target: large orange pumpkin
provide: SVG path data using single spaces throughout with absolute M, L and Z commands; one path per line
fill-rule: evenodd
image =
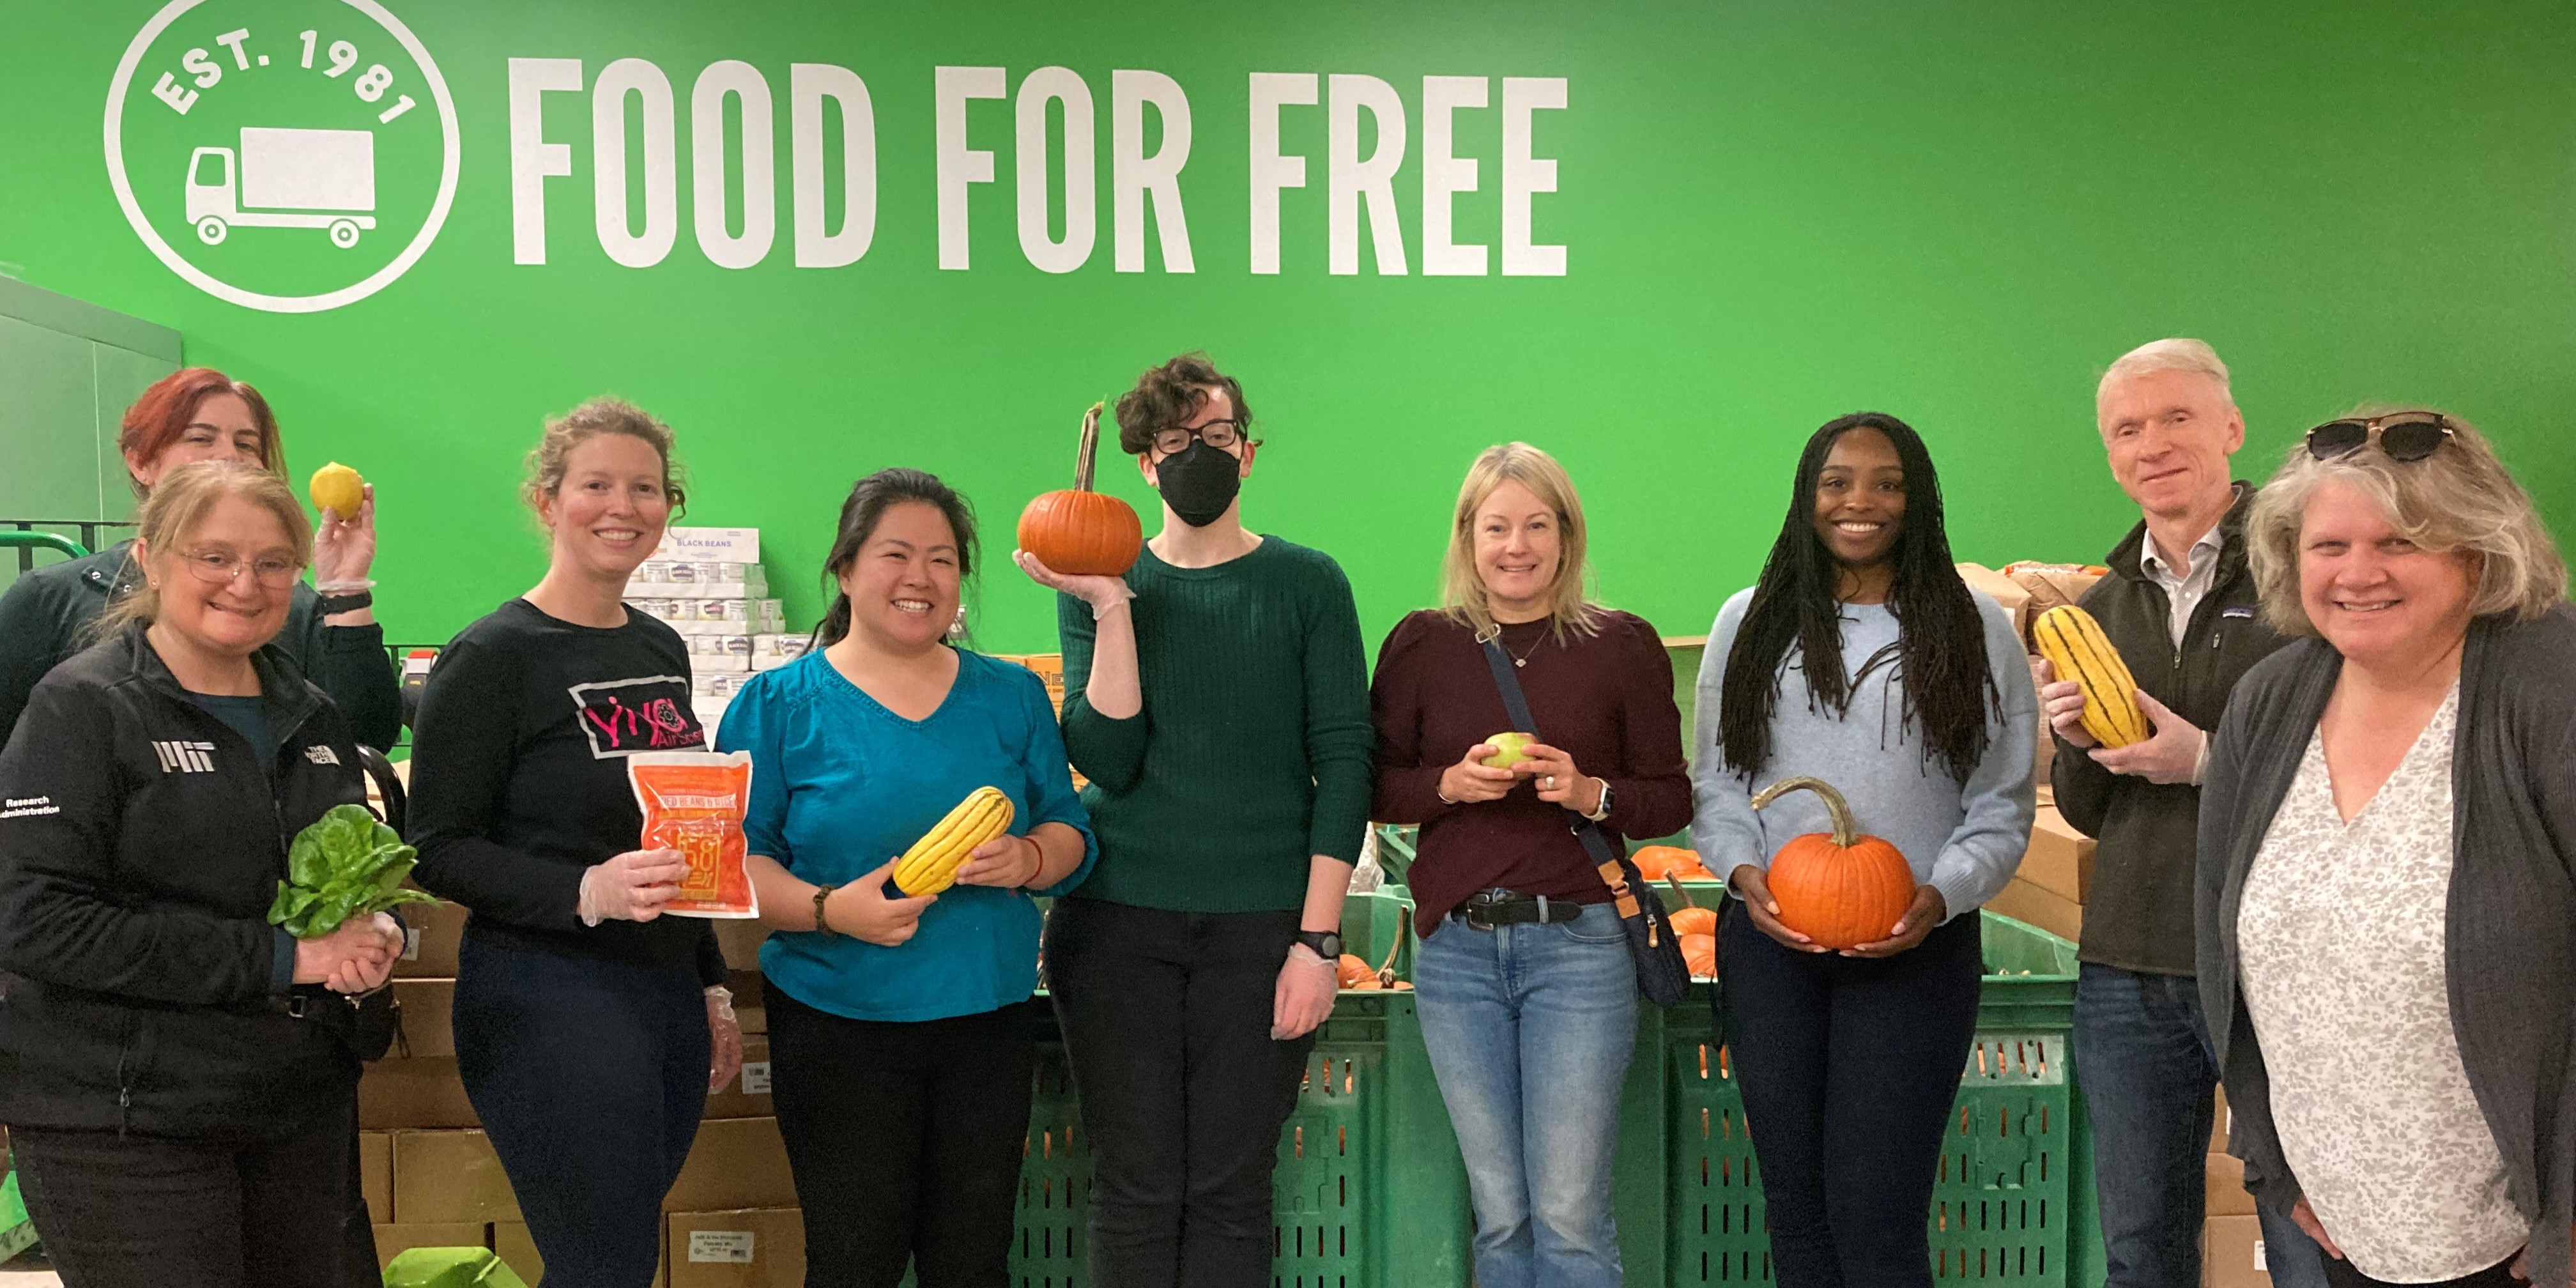
M 1630 856 L 1640 875 L 1647 882 L 1660 881 L 1671 875 L 1688 875 L 1691 868 L 1705 871 L 1696 852 L 1688 848 L 1665 845 L 1642 846 Z
M 1885 940 L 1914 900 L 1916 883 L 1906 858 L 1888 841 L 1858 834 L 1849 804 L 1838 790 L 1813 777 L 1792 777 L 1764 789 L 1751 799 L 1752 808 L 1760 811 L 1790 791 L 1811 790 L 1823 800 L 1833 823 L 1833 833 L 1810 833 L 1792 839 L 1775 854 L 1767 874 L 1767 884 L 1777 904 L 1781 923 L 1827 948 L 1842 949 Z
M 1716 941 L 1713 935 L 1693 933 L 1679 936 L 1678 942 L 1690 975 L 1696 979 L 1713 979 L 1717 976 Z
M 1668 911 L 1668 919 L 1676 935 L 1685 939 L 1692 935 L 1715 936 L 1717 928 L 1716 913 L 1710 909 L 1697 906 L 1682 883 L 1679 873 L 1667 872 L 1666 878 L 1678 900 L 1677 906 Z
M 1140 519 L 1134 509 L 1123 501 L 1093 490 L 1099 418 L 1104 405 L 1096 403 L 1083 418 L 1074 489 L 1044 493 L 1029 503 L 1018 520 L 1017 537 L 1019 547 L 1056 572 L 1069 575 L 1123 575 L 1139 556 L 1143 542 Z

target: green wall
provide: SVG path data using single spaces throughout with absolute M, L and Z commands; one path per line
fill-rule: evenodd
M 1079 411 L 1173 350 L 1203 346 L 1244 379 L 1268 444 L 1246 498 L 1249 523 L 1334 552 L 1351 572 L 1371 640 L 1430 594 L 1455 482 L 1476 448 L 1518 437 L 1558 452 L 1585 491 L 1602 597 L 1689 634 L 1758 569 L 1805 432 L 1863 406 L 1897 412 L 1925 431 L 1943 468 L 1961 558 L 2098 557 L 2127 523 L 2091 430 L 2091 384 L 2111 356 L 2164 333 L 2205 336 L 2234 364 L 2253 439 L 2239 472 L 2261 476 L 2300 428 L 2366 399 L 2433 400 L 2488 427 L 2561 529 L 2576 518 L 2576 471 L 2562 426 L 2576 388 L 2576 26 L 2569 2 L 2117 5 L 2060 0 L 1283 6 L 695 3 L 392 1 L 451 89 L 460 167 L 446 222 L 409 270 L 364 299 L 319 312 L 275 313 L 217 299 L 154 258 L 120 209 L 101 150 L 109 81 L 155 4 L 0 2 L 0 258 L 28 281 L 183 330 L 190 356 L 261 384 L 281 411 L 298 475 L 336 457 L 380 483 L 384 614 L 396 639 L 438 639 L 537 577 L 543 551 L 513 492 L 541 417 L 601 390 L 632 396 L 679 426 L 699 523 L 757 525 L 799 621 L 820 608 L 813 575 L 850 479 L 898 462 L 941 472 L 980 504 L 988 538 L 979 638 L 1000 651 L 1052 648 L 1051 605 L 998 559 L 1021 503 L 1066 481 Z M 391 263 L 437 189 L 437 107 L 374 121 L 424 77 L 358 8 L 314 0 L 205 0 L 142 51 L 121 106 L 139 211 L 191 264 L 274 293 L 320 292 Z M 971 268 L 939 268 L 934 67 L 1072 68 L 1093 97 L 1098 245 L 1074 272 L 1034 268 L 1015 235 L 1014 103 L 968 103 L 967 143 L 994 153 L 995 183 L 971 185 Z M 1280 150 L 1307 158 L 1308 186 L 1281 194 L 1279 273 L 1251 273 L 1248 73 L 1368 74 L 1401 97 L 1409 138 L 1391 190 L 1408 274 L 1384 277 L 1365 238 L 1352 276 L 1327 273 L 1327 108 L 1284 109 Z M 186 150 L 254 125 L 376 129 L 381 227 L 345 253 L 312 232 L 241 227 L 215 248 L 193 240 L 177 198 Z M 1533 241 L 1567 247 L 1564 276 L 1423 276 L 1424 76 L 1484 77 L 1489 107 L 1455 113 L 1455 153 L 1480 160 L 1477 190 L 1454 198 L 1456 242 L 1500 243 L 1504 77 L 1564 78 L 1568 106 L 1532 113 L 1532 154 L 1556 161 L 1556 191 L 1530 199 Z M 789 92 L 794 63 L 837 64 L 863 77 L 873 105 L 878 214 L 865 257 L 840 268 L 795 265 Z M 651 268 L 613 263 L 594 228 L 591 83 L 625 57 L 654 63 L 674 92 L 677 244 Z M 749 62 L 772 92 L 776 242 L 752 268 L 716 267 L 694 233 L 692 85 L 720 59 Z M 1112 71 L 1159 70 L 1188 94 L 1194 146 L 1179 180 L 1196 272 L 1168 273 L 1149 222 L 1143 273 L 1113 267 Z M 543 179 L 545 263 L 514 263 L 509 59 L 580 59 L 582 91 L 541 95 L 540 137 L 567 146 L 568 174 Z M 149 93 L 192 44 L 228 73 L 183 120 Z M 300 29 L 358 34 L 356 67 L 337 81 L 298 67 Z M 215 39 L 237 29 L 276 65 L 246 72 Z M 361 105 L 351 88 L 377 60 L 394 68 L 390 92 Z M 1109 463 L 1113 490 L 1153 512 L 1134 471 Z M 632 210 L 646 205 L 642 162 L 627 167 Z M 736 163 L 727 228 L 746 226 Z

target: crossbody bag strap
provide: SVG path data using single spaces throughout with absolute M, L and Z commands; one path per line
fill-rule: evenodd
M 1601 831 L 1598 825 L 1568 811 L 1572 829 L 1596 867 L 1596 872 L 1612 893 L 1620 917 L 1627 918 L 1638 915 L 1638 904 L 1626 878 L 1623 858 Z M 1499 632 L 1479 639 L 1509 717 L 1517 731 L 1541 738 L 1512 662 L 1500 643 Z

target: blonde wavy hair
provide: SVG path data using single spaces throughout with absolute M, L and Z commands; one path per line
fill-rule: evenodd
M 1489 496 L 1505 482 L 1519 482 L 1555 513 L 1559 532 L 1559 565 L 1546 595 L 1553 635 L 1562 640 L 1568 631 L 1588 636 L 1599 631 L 1599 609 L 1587 597 L 1586 525 L 1575 485 L 1559 463 L 1547 452 L 1520 441 L 1485 448 L 1470 466 L 1459 493 L 1441 576 L 1443 613 L 1482 636 L 1496 628 L 1475 559 L 1476 515 Z
M 2328 480 L 2346 483 L 2370 497 L 2399 534 L 2422 550 L 2439 553 L 2464 551 L 2476 557 L 2480 568 L 2471 612 L 2482 615 L 2511 612 L 2517 620 L 2531 621 L 2567 599 L 2567 568 L 2532 502 L 2483 436 L 2461 418 L 2437 412 L 2452 431 L 2449 440 L 2421 461 L 2401 462 L 2388 458 L 2375 438 L 2359 450 L 2327 460 L 2314 459 L 2302 439 L 2256 496 L 2245 526 L 2249 560 L 2266 622 L 2285 635 L 2317 636 L 2300 597 L 2299 549 L 2305 511 L 2317 488 Z M 2349 419 L 2376 419 L 2422 408 L 2357 410 Z
M 130 557 L 151 564 L 175 555 L 221 500 L 236 496 L 274 515 L 286 529 L 299 570 L 310 563 L 314 530 L 289 485 L 263 468 L 229 460 L 214 460 L 188 464 L 166 474 L 143 502 L 138 517 L 138 550 Z M 90 639 L 104 639 L 135 623 L 148 625 L 157 619 L 160 607 L 159 593 L 147 580 L 114 602 L 95 621 Z

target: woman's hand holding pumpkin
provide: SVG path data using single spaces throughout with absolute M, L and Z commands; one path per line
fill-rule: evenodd
M 889 859 L 887 863 L 865 877 L 835 889 L 828 899 L 826 917 L 833 931 L 885 947 L 901 946 L 917 933 L 920 915 L 939 898 L 935 895 L 889 898 L 884 894 L 884 886 L 891 877 L 897 860 Z
M 1926 884 L 1918 886 L 1911 904 L 1892 929 L 1889 938 L 1843 950 L 1843 956 L 1861 958 L 1884 958 L 1909 950 L 1919 945 L 1930 931 L 1947 919 L 1946 899 L 1936 887 Z
M 1469 748 L 1458 762 L 1443 769 L 1436 791 L 1445 801 L 1456 804 L 1477 803 L 1501 799 L 1516 786 L 1519 776 L 1512 768 L 1491 768 L 1482 763 L 1500 750 L 1491 743 L 1480 743 Z
M 1779 920 L 1779 907 L 1769 888 L 1764 870 L 1752 864 L 1744 864 L 1737 867 L 1729 877 L 1730 884 L 1756 928 L 1784 946 L 1799 952 L 1823 953 L 1831 950 L 1813 942 L 1809 937 L 1788 927 Z

